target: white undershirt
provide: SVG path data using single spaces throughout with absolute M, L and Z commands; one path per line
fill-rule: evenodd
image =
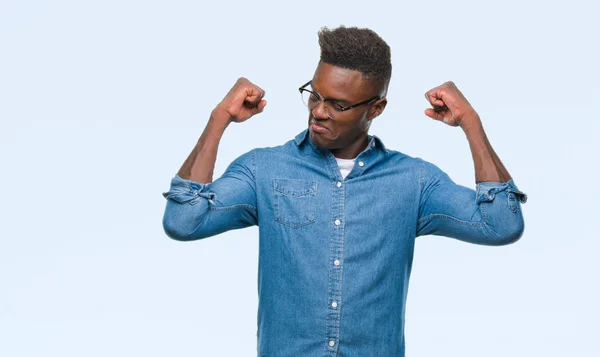
M 345 180 L 345 178 L 353 168 L 355 163 L 355 159 L 342 159 L 335 157 L 342 176 Z

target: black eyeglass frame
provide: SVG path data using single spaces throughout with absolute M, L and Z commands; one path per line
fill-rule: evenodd
M 320 100 L 324 102 L 326 101 L 331 103 L 335 105 L 336 110 L 341 112 L 349 110 L 365 104 L 368 104 L 374 101 L 383 98 L 379 96 L 374 97 L 358 103 L 345 107 L 340 104 L 339 103 L 329 99 L 324 99 L 321 95 L 316 92 L 306 89 L 305 87 L 312 83 L 312 79 L 305 84 L 299 88 L 300 95 L 304 91 L 308 92 L 316 96 Z

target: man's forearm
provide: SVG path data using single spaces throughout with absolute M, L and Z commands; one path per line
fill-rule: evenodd
M 504 182 L 508 181 L 512 178 L 494 151 L 486 135 L 479 117 L 476 113 L 466 116 L 461 120 L 460 125 L 464 131 L 468 139 L 474 163 L 476 183 L 485 182 Z
M 267 103 L 263 98 L 265 94 L 264 90 L 254 84 L 245 78 L 240 77 L 225 97 L 216 107 L 212 112 L 209 121 L 196 145 L 180 169 L 178 174 L 182 179 L 186 179 L 200 183 L 208 183 L 212 182 L 213 172 L 220 140 L 225 130 L 231 122 L 240 123 L 263 111 Z
M 214 169 L 219 143 L 225 130 L 230 122 L 230 118 L 226 111 L 221 110 L 218 106 L 212 112 L 209 120 L 201 136 L 192 151 L 183 164 L 178 173 L 181 178 L 186 179 L 200 183 L 208 183 L 212 182 Z

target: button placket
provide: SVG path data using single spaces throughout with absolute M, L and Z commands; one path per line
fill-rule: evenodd
M 343 271 L 341 262 L 343 258 L 345 206 L 345 182 L 338 174 L 337 165 L 333 156 L 329 156 L 329 160 L 332 170 L 332 176 L 330 176 L 332 183 L 333 198 L 331 208 L 331 212 L 330 239 L 330 264 L 328 284 L 328 301 L 327 311 L 325 356 L 331 357 L 336 356 L 339 346 L 339 342 L 341 319 L 342 287 L 343 283 Z

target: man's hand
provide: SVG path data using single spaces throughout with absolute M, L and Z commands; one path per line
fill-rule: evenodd
M 262 112 L 266 105 L 266 100 L 262 99 L 266 92 L 245 78 L 240 77 L 225 97 L 217 106 L 214 110 L 224 113 L 227 118 L 228 122 L 242 122 L 248 119 L 254 115 Z
M 451 126 L 458 126 L 462 124 L 463 119 L 471 120 L 471 118 L 478 118 L 478 115 L 467 100 L 452 81 L 448 81 L 441 85 L 430 90 L 425 93 L 425 97 L 433 107 L 425 110 L 425 115 L 433 119 L 441 121 Z

